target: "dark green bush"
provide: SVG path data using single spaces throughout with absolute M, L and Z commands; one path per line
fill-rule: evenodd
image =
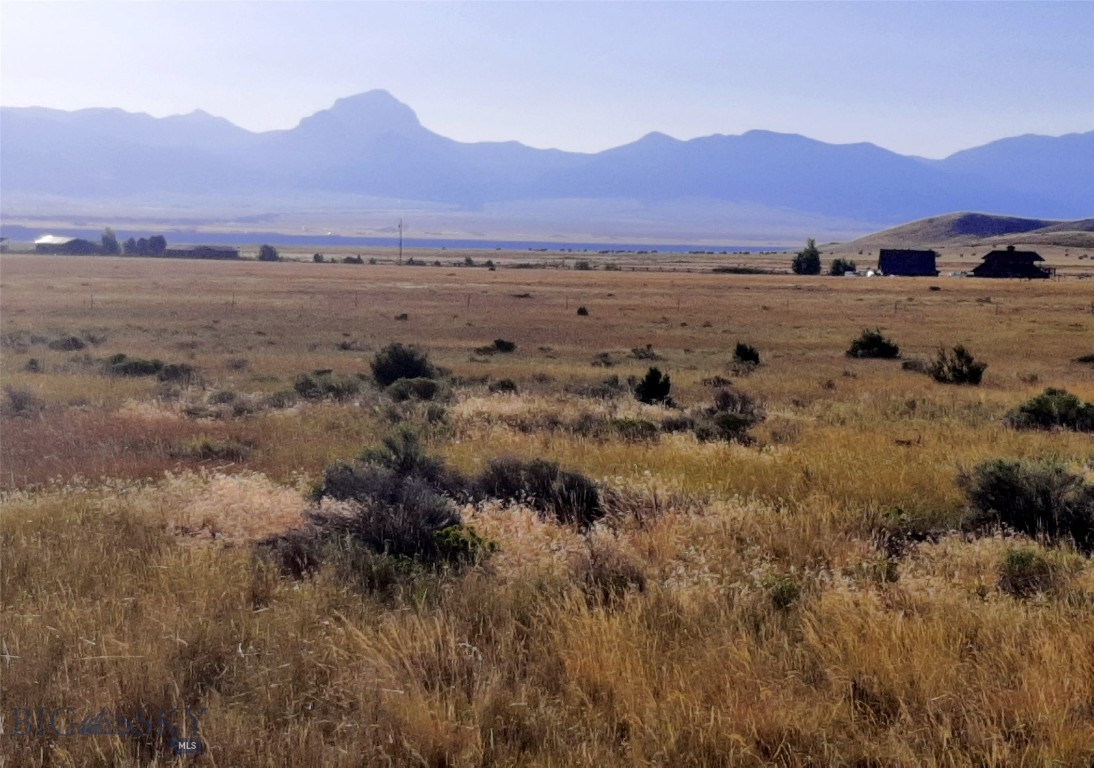
M 957 345 L 949 352 L 944 348 L 939 348 L 936 359 L 931 365 L 929 371 L 932 377 L 938 382 L 962 385 L 979 385 L 988 364 L 976 361 L 963 345 Z
M 560 470 L 558 463 L 537 459 L 525 462 L 517 458 L 503 457 L 492 460 L 475 482 L 475 493 L 481 498 L 494 498 L 525 503 L 565 524 L 573 524 L 583 529 L 588 528 L 604 515 L 596 483 L 577 472 Z
M 493 345 L 496 351 L 502 353 L 511 353 L 515 351 L 517 347 L 516 343 L 511 341 L 499 338 L 494 340 Z
M 588 316 L 589 312 L 587 308 L 583 306 L 579 306 L 577 309 L 577 316 Z
M 400 477 L 414 477 L 428 483 L 434 488 L 447 492 L 456 492 L 462 488 L 464 481 L 455 474 L 446 470 L 442 459 L 428 456 L 425 452 L 417 432 L 407 425 L 402 425 L 390 435 L 384 437 L 379 445 L 365 450 L 360 457 L 361 462 L 390 469 Z
M 848 273 L 856 272 L 857 266 L 854 261 L 841 258 L 837 258 L 832 261 L 829 270 L 829 274 L 833 276 L 842 276 Z
M 670 376 L 662 374 L 658 368 L 651 367 L 644 378 L 635 386 L 634 393 L 637 400 L 647 404 L 671 404 L 670 390 L 671 386 Z
M 373 552 L 431 562 L 448 559 L 448 551 L 434 534 L 449 527 L 463 525 L 454 503 L 416 477 L 401 477 L 393 470 L 378 466 L 350 467 L 344 465 L 324 477 L 330 491 L 343 490 L 347 485 L 347 478 L 352 476 L 353 497 L 349 500 L 355 502 L 352 515 L 315 513 L 312 517 L 332 533 L 347 535 Z
M 970 473 L 960 473 L 958 480 L 977 514 L 972 523 L 978 527 L 1000 524 L 1052 544 L 1065 540 L 1072 540 L 1078 549 L 1088 554 L 1094 551 L 1094 485 L 1086 483 L 1083 477 L 1052 461 L 1031 461 L 995 459 L 981 463 Z
M 849 357 L 863 358 L 894 359 L 900 357 L 899 346 L 883 336 L 879 329 L 870 330 L 866 328 L 859 337 L 853 341 L 845 354 Z
M 399 379 L 434 378 L 438 375 L 425 353 L 399 343 L 392 343 L 377 352 L 371 363 L 373 377 L 380 386 L 386 387 Z
M 1007 415 L 1006 420 L 1009 425 L 1018 429 L 1043 429 L 1064 428 L 1082 432 L 1094 432 L 1094 403 L 1084 402 L 1079 398 L 1063 389 L 1047 388 L 1043 393 L 1029 400 Z
M 760 365 L 760 356 L 757 350 L 750 345 L 741 342 L 737 342 L 735 348 L 733 358 L 735 363 L 742 364 L 753 365 L 757 366 Z
M 386 392 L 397 402 L 402 402 L 410 399 L 423 400 L 432 400 L 438 392 L 439 384 L 432 379 L 424 378 L 400 378 L 387 387 Z
M 374 590 L 389 586 L 419 567 L 429 568 L 472 561 L 494 547 L 465 526 L 450 495 L 452 487 L 464 485 L 462 478 L 446 471 L 442 460 L 425 455 L 415 433 L 405 428 L 386 438 L 380 446 L 365 451 L 357 465 L 339 463 L 327 469 L 319 486 L 313 491 L 313 500 L 332 499 L 347 503 L 350 510 L 327 511 L 320 507 L 309 514 L 310 526 L 304 531 L 270 538 L 260 547 L 280 563 L 283 570 L 298 576 L 312 572 L 333 555 L 342 574 L 365 589 Z
M 113 375 L 131 377 L 138 377 L 158 375 L 164 369 L 165 365 L 161 360 L 155 359 L 130 358 L 126 355 L 119 353 L 108 359 L 108 372 Z

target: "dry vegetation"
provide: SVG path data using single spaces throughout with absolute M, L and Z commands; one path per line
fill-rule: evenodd
M 990 458 L 1052 458 L 1094 480 L 1094 440 L 1079 431 L 1014 430 L 1006 414 L 1050 385 L 1094 401 L 1094 366 L 1074 361 L 1094 351 L 1089 281 L 876 280 L 688 273 L 686 262 L 663 262 L 678 272 L 515 269 L 491 252 L 503 268 L 451 266 L 466 254 L 445 254 L 443 266 L 216 263 L 6 255 L 2 260 L 3 346 L 0 694 L 4 720 L 0 761 L 12 765 L 138 765 L 193 761 L 213 765 L 1090 765 L 1094 760 L 1094 566 L 1073 548 L 990 528 L 973 534 L 959 474 Z M 400 568 L 386 589 L 363 590 L 336 561 L 301 579 L 282 574 L 255 542 L 305 525 L 310 489 L 334 462 L 351 460 L 405 423 L 416 426 L 427 452 L 470 476 L 501 455 L 549 459 L 599 482 L 607 516 L 587 532 L 559 524 L 516 502 L 464 502 L 462 520 L 497 547 L 460 566 Z M 12 709 L 38 707 L 131 712 L 141 707 L 197 707 L 204 756 L 176 759 L 163 739 L 116 736 L 13 736 Z M 848 343 L 869 327 L 899 343 L 902 360 L 932 358 L 939 346 L 964 345 L 989 366 L 980 387 L 946 386 L 893 360 L 849 359 Z M 417 345 L 449 373 L 437 402 L 395 401 L 371 382 L 369 360 L 391 341 Z M 661 427 L 712 402 L 715 376 L 753 397 L 766 416 L 745 443 L 707 440 Z M 642 376 L 652 364 L 671 375 L 676 409 L 638 403 L 627 391 L 597 391 L 606 377 Z M 188 381 L 108 375 L 105 360 L 118 354 L 194 367 Z M 294 394 L 297 377 L 325 368 L 343 396 L 308 400 Z M 757 369 L 732 364 L 737 341 L 755 346 L 763 362 Z M 489 353 L 497 338 L 517 343 L 512 353 Z M 84 349 L 50 348 L 73 335 Z

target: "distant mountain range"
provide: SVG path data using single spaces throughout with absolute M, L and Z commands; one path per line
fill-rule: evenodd
M 112 213 L 133 213 L 146 208 L 227 222 L 233 217 L 342 210 L 342 223 L 367 229 L 401 211 L 413 210 L 420 230 L 432 227 L 465 234 L 499 227 L 556 236 L 692 238 L 695 242 L 795 239 L 810 233 L 821 239 L 839 239 L 958 209 L 1050 219 L 1074 219 L 1094 215 L 1094 131 L 1058 137 L 1026 136 L 1006 139 L 937 160 L 903 156 L 869 144 L 832 145 L 797 135 L 752 131 L 739 136 L 716 135 L 683 142 L 656 132 L 628 145 L 592 154 L 536 149 L 514 142 L 462 143 L 428 131 L 410 108 L 382 90 L 339 99 L 332 107 L 304 119 L 294 129 L 252 133 L 204 112 L 159 119 L 115 109 L 60 110 L 4 107 L 0 113 L 0 197 L 5 218 L 33 213 L 64 214 L 97 206 Z

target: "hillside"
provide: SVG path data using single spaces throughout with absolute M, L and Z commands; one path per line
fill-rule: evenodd
M 849 246 L 864 249 L 888 247 L 936 247 L 962 245 L 973 245 L 1007 236 L 1019 236 L 1022 243 L 1094 248 L 1094 218 L 1069 221 L 1057 221 L 965 212 L 961 212 L 923 219 L 880 231 L 852 241 Z

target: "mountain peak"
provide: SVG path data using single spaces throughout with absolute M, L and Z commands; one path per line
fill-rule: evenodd
M 411 108 L 383 90 L 372 90 L 366 92 L 338 99 L 331 108 L 319 112 L 301 121 L 300 128 L 305 129 L 335 130 L 356 135 L 380 135 L 386 133 L 404 133 L 416 131 L 422 128 L 417 116 Z

